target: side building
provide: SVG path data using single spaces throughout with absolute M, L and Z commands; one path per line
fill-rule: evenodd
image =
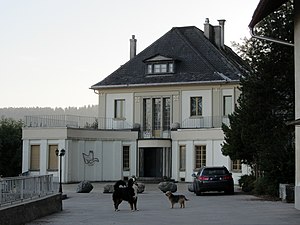
M 32 174 L 52 174 L 59 176 L 58 170 L 59 160 L 62 159 L 62 182 L 77 182 L 82 180 L 99 181 L 109 181 L 127 178 L 132 175 L 146 179 L 159 179 L 164 177 L 171 178 L 177 181 L 192 181 L 192 174 L 203 166 L 224 165 L 232 172 L 236 183 L 241 175 L 248 173 L 248 167 L 241 165 L 239 160 L 233 161 L 222 155 L 221 146 L 224 140 L 224 135 L 221 127 L 223 123 L 228 124 L 228 115 L 233 112 L 239 96 L 239 80 L 242 75 L 247 72 L 247 68 L 242 60 L 228 47 L 224 43 L 224 20 L 219 20 L 219 25 L 213 27 L 207 19 L 204 25 L 204 32 L 194 26 L 186 27 L 174 27 L 168 32 L 136 56 L 136 40 L 133 35 L 130 41 L 130 60 L 104 79 L 90 88 L 99 96 L 99 113 L 97 118 L 90 118 L 66 116 L 62 117 L 26 117 L 26 126 L 23 130 L 23 172 L 28 171 Z M 66 149 L 65 156 L 58 158 L 55 154 L 55 149 Z

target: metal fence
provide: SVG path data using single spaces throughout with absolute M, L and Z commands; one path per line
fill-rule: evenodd
M 118 120 L 113 118 L 91 117 L 71 115 L 40 115 L 38 116 L 25 116 L 25 122 L 24 122 L 26 127 L 67 127 L 76 128 L 97 129 L 131 129 L 133 125 L 124 120 Z
M 0 207 L 6 205 L 16 203 L 35 198 L 39 198 L 48 195 L 56 193 L 58 189 L 58 185 L 53 182 L 53 175 L 44 175 L 42 176 L 31 176 L 3 178 L 0 179 Z
M 202 117 L 197 117 L 193 118 L 193 117 L 185 119 L 182 123 L 181 128 L 221 128 L 223 123 L 227 125 L 229 125 L 229 121 L 228 116 L 204 116 Z

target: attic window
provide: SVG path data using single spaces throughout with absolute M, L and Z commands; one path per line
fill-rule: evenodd
M 147 74 L 159 74 L 170 73 L 174 73 L 174 62 L 164 62 L 160 63 L 148 63 L 147 66 Z

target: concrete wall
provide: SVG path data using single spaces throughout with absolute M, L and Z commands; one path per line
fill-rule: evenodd
M 54 194 L 56 195 L 47 196 L 43 198 L 22 203 L 7 207 L 0 207 L 0 225 L 22 225 L 29 222 L 42 217 L 58 212 L 62 211 L 62 200 L 60 194 Z

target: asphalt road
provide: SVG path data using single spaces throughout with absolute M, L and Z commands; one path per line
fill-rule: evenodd
M 145 224 L 150 225 L 174 225 L 178 224 L 187 225 L 269 225 L 300 225 L 300 212 L 294 208 L 294 204 L 277 201 L 266 201 L 251 195 L 246 195 L 240 192 L 230 196 L 217 193 L 211 193 L 200 196 L 198 196 L 188 191 L 186 183 L 179 183 L 177 194 L 184 194 L 189 200 L 186 204 L 186 208 L 181 209 L 177 203 L 174 209 L 170 209 L 170 204 L 166 196 L 157 188 L 157 184 L 146 184 L 145 193 L 139 194 L 138 201 L 138 205 L 139 211 L 132 212 L 127 202 L 121 203 L 119 212 L 114 211 L 111 194 L 103 194 L 103 183 L 93 183 L 94 189 L 88 194 L 76 193 L 76 184 L 63 185 L 63 192 L 67 195 L 67 199 L 63 201 L 63 211 L 34 221 L 26 225 L 128 225 L 141 225 Z

